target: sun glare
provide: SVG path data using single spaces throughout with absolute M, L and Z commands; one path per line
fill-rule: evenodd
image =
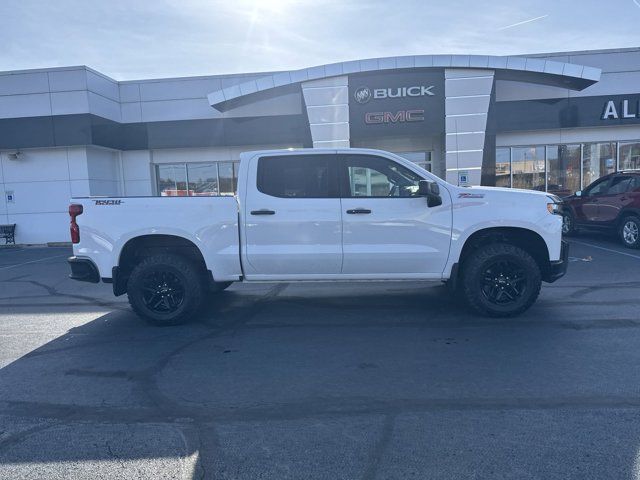
M 281 16 L 287 12 L 294 2 L 291 0 L 245 0 L 242 4 L 248 13 L 252 21 L 260 21 L 274 15 Z

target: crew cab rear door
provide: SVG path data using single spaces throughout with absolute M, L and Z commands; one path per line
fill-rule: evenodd
M 426 197 L 418 196 L 418 182 L 423 179 L 420 175 L 392 159 L 372 154 L 341 154 L 339 160 L 342 201 L 343 237 L 343 274 L 385 278 L 439 278 L 447 262 L 451 238 L 451 202 L 447 190 L 441 189 L 442 205 L 429 208 Z
M 246 195 L 243 206 L 244 220 L 244 250 L 243 267 L 246 278 L 250 280 L 300 279 L 320 277 L 324 275 L 336 275 L 340 273 L 342 260 L 342 228 L 336 154 L 308 151 L 303 154 L 298 152 L 271 154 L 252 158 L 247 175 Z

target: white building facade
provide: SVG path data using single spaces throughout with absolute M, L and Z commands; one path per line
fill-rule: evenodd
M 233 195 L 240 151 L 268 148 L 328 148 L 349 146 L 379 148 L 399 153 L 453 183 L 530 188 L 569 195 L 603 175 L 621 169 L 640 169 L 640 48 L 503 57 L 455 55 L 426 55 L 359 60 L 283 72 L 118 82 L 87 67 L 0 72 L 0 224 L 16 224 L 16 241 L 27 244 L 68 241 L 68 199 L 80 196 Z

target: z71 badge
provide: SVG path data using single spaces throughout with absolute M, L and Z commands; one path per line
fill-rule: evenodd
M 124 201 L 120 199 L 116 199 L 118 200 L 94 200 L 96 206 L 103 206 L 120 205 L 124 203 Z
M 459 193 L 458 198 L 466 198 L 464 199 L 471 198 L 484 198 L 484 194 L 476 193 Z

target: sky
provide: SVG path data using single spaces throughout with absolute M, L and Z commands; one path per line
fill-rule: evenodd
M 640 47 L 640 0 L 492 0 L 483 2 L 467 0 L 432 1 L 406 0 L 387 1 L 369 0 L 179 0 L 0 0 L 0 71 L 75 65 L 86 65 L 117 80 L 288 70 L 347 60 L 413 54 L 484 54 L 499 55 L 630 47 Z

